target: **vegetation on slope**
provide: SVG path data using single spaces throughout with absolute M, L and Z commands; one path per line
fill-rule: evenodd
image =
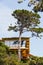
M 43 65 L 43 57 L 40 57 L 30 56 L 29 59 L 20 61 L 19 63 L 18 59 L 18 56 L 14 53 L 9 52 L 9 48 L 5 45 L 3 44 L 5 43 L 0 42 L 0 65 Z

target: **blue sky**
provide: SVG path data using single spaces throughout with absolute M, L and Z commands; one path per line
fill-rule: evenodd
M 24 9 L 31 10 L 32 6 L 30 9 L 27 5 L 27 2 L 26 1 L 20 4 L 17 3 L 17 0 L 0 0 L 0 38 L 5 37 L 12 37 L 19 36 L 18 32 L 16 33 L 12 31 L 10 33 L 8 30 L 8 26 L 12 23 L 14 26 L 14 22 L 18 21 L 11 16 L 11 15 L 14 10 L 19 9 Z M 43 36 L 42 39 L 37 38 L 37 39 L 34 37 L 30 39 L 30 53 L 37 56 L 43 56 Z M 43 20 L 42 22 L 43 18 L 43 13 L 42 12 L 38 13 L 40 14 L 42 18 L 40 20 L 42 21 L 40 27 L 43 27 Z M 24 33 L 21 35 L 27 37 L 31 36 L 30 33 L 24 32 L 26 33 Z

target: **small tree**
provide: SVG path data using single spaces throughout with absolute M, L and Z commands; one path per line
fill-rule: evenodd
M 21 36 L 23 32 L 27 31 L 31 31 L 32 32 L 32 36 L 34 36 L 34 35 L 39 37 L 39 33 L 43 32 L 43 28 L 38 28 L 39 23 L 40 25 L 40 19 L 39 21 L 40 17 L 39 14 L 35 13 L 34 14 L 31 10 L 31 12 L 26 10 L 15 10 L 14 12 L 13 10 L 12 16 L 17 19 L 17 21 L 15 25 L 16 26 L 12 26 L 10 25 L 8 30 L 10 30 L 8 31 L 12 30 L 16 32 L 19 31 L 19 42 L 18 47 L 19 45 L 18 49 L 19 61 L 21 60 Z M 37 28 L 36 29 L 36 27 L 37 27 Z M 38 29 L 38 30 L 37 31 L 37 29 Z

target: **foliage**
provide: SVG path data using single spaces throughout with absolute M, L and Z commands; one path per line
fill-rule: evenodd
M 17 62 L 19 60 L 17 59 L 17 55 L 14 54 L 11 54 L 11 52 L 9 52 L 9 47 L 6 46 L 4 43 L 0 42 L 0 65 L 16 65 Z M 9 52 L 9 53 L 8 53 Z
M 36 12 L 40 11 L 43 12 L 43 0 L 30 0 L 28 4 L 28 6 L 34 5 L 32 6 L 34 6 L 33 9 L 34 12 L 26 10 L 17 10 L 13 11 L 12 16 L 17 19 L 17 21 L 15 25 L 14 26 L 10 25 L 8 30 L 10 30 L 8 31 L 12 30 L 16 32 L 19 31 L 20 32 L 19 35 L 19 46 L 18 44 L 19 48 L 18 50 L 19 52 L 19 54 L 18 54 L 20 58 L 21 55 L 20 54 L 21 40 L 21 34 L 26 31 L 31 32 L 32 32 L 32 37 L 35 36 L 40 38 L 42 35 L 39 34 L 43 32 L 43 28 L 41 28 L 39 27 L 40 21 L 40 15 Z M 18 3 L 21 3 L 26 0 L 19 0 Z
M 25 60 L 27 59 L 24 60 L 23 62 L 23 60 L 19 62 L 18 63 L 18 59 L 17 54 L 16 56 L 13 52 L 13 54 L 9 52 L 10 53 L 9 55 L 6 51 L 6 47 L 9 49 L 6 45 L 3 44 L 5 43 L 0 43 L 0 65 L 43 65 L 43 57 L 41 57 L 33 56 L 33 55 L 28 58 L 30 59 Z M 26 60 L 26 63 L 25 61 Z
M 31 7 L 29 6 L 34 5 L 33 10 L 35 12 L 39 12 L 37 11 L 42 12 L 43 12 L 43 0 L 28 0 L 28 6 Z M 24 3 L 22 2 L 27 0 L 18 0 L 18 3 Z
M 30 65 L 43 65 L 43 59 L 42 61 L 43 57 L 31 56 L 30 59 Z
M 17 19 L 17 21 L 15 25 L 14 26 L 10 25 L 8 31 L 11 31 L 12 30 L 16 32 L 19 31 L 19 46 L 18 44 L 19 48 L 18 50 L 19 60 L 21 57 L 21 52 L 20 54 L 21 48 L 20 50 L 21 44 L 21 37 L 22 33 L 26 31 L 31 32 L 32 32 L 32 37 L 35 36 L 39 37 L 40 39 L 40 35 L 39 34 L 43 32 L 43 28 L 39 28 L 40 20 L 40 15 L 34 12 L 22 9 L 23 10 L 17 10 L 13 11 L 12 16 Z M 35 33 L 34 34 L 34 32 L 35 32 Z
M 39 14 L 35 13 L 31 12 L 33 11 L 23 10 L 15 10 L 14 12 L 13 10 L 12 16 L 16 18 L 17 20 L 16 24 L 14 25 L 16 26 L 9 26 L 9 30 L 8 28 L 9 32 L 11 30 L 18 32 L 16 31 L 20 31 L 22 33 L 26 31 L 31 31 L 33 33 L 34 32 L 39 34 L 39 33 L 43 32 L 43 28 L 40 28 L 38 27 L 40 23 L 40 19 L 39 21 L 40 17 Z M 37 27 L 37 28 L 36 29 L 36 27 Z M 37 35 L 36 34 L 36 36 L 37 36 Z
M 43 12 L 43 0 L 40 0 L 38 4 L 36 6 L 35 5 L 33 9 L 35 12 L 39 12 L 37 11 L 42 12 Z

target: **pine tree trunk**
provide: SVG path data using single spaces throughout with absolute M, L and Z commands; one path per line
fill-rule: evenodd
M 21 61 L 21 33 L 19 33 L 19 38 L 18 49 L 18 58 L 19 60 L 17 61 Z

